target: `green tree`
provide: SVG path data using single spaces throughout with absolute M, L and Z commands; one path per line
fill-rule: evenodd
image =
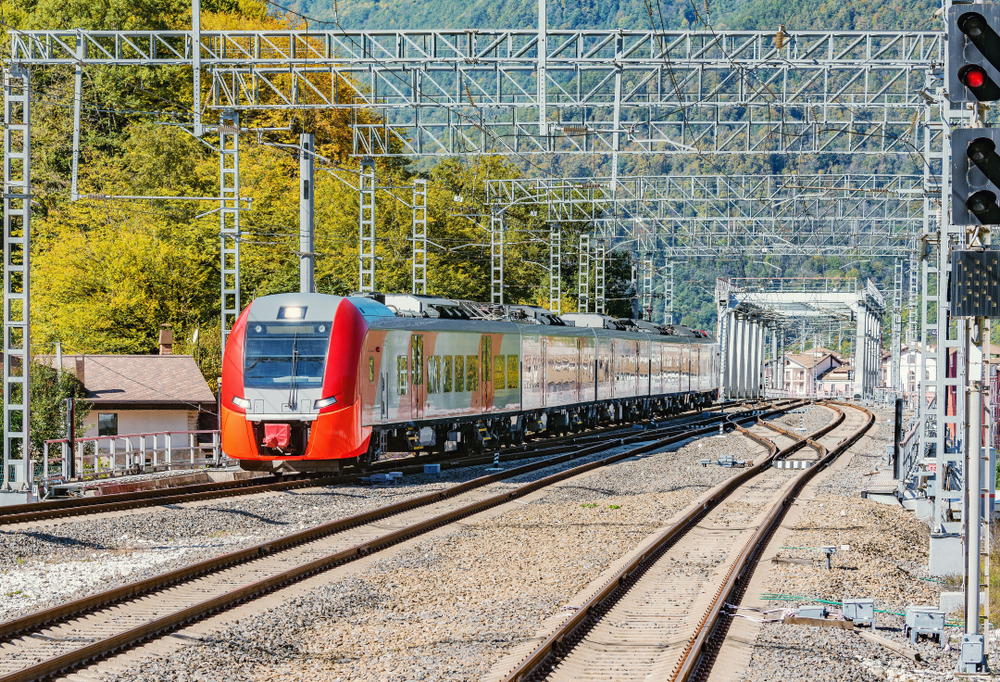
M 44 448 L 44 441 L 67 437 L 66 428 L 66 399 L 72 396 L 82 397 L 84 393 L 83 386 L 72 372 L 59 372 L 49 364 L 32 360 L 31 369 L 31 450 L 33 459 L 40 458 Z M 75 421 L 76 432 L 82 435 L 85 420 L 92 407 L 84 400 L 80 399 L 76 401 Z

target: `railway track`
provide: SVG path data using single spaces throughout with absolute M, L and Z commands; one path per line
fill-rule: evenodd
M 782 429 L 769 439 L 763 426 L 740 431 L 768 449 L 771 455 L 705 494 L 680 520 L 657 537 L 504 677 L 505 682 L 536 680 L 609 680 L 658 679 L 682 682 L 706 676 L 725 634 L 718 628 L 723 607 L 738 586 L 746 582 L 768 538 L 779 523 L 788 504 L 817 471 L 856 442 L 873 424 L 874 415 L 860 407 L 829 405 L 836 416 L 830 424 L 805 437 Z M 817 454 L 817 464 L 804 470 L 776 469 L 772 463 L 806 448 Z M 780 447 L 773 441 L 781 439 L 787 443 Z
M 34 522 L 62 518 L 216 499 L 331 485 L 358 483 L 363 473 L 322 477 L 296 477 L 292 479 L 270 476 L 244 480 L 208 483 L 90 497 L 61 499 L 0 507 L 0 526 Z M 647 422 L 643 431 L 637 432 L 634 426 L 611 426 L 578 435 L 540 439 L 535 442 L 501 451 L 500 461 L 508 462 L 563 453 L 570 449 L 602 442 L 609 438 L 643 436 L 647 438 L 669 436 L 676 430 L 702 424 L 715 423 L 729 415 L 715 413 L 703 418 L 704 413 L 690 412 L 678 415 L 662 426 Z M 492 454 L 483 456 L 450 458 L 419 457 L 379 462 L 369 472 L 400 471 L 406 475 L 420 473 L 425 463 L 442 463 L 442 469 L 475 466 L 494 462 Z M 745 408 L 736 414 L 750 411 L 754 408 Z
M 35 680 L 73 668 L 170 631 L 186 623 L 269 592 L 313 574 L 376 552 L 402 541 L 594 469 L 718 430 L 716 424 L 674 427 L 675 433 L 652 440 L 652 431 L 577 447 L 577 451 L 535 462 L 363 514 L 356 515 L 108 591 L 0 624 L 0 682 Z M 501 481 L 578 457 L 624 447 L 622 451 L 513 488 L 493 486 Z M 755 421 L 755 415 L 727 416 L 733 422 Z M 765 414 L 779 414 L 791 406 L 785 406 Z

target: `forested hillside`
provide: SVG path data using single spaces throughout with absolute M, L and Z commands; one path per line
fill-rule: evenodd
M 904 2 L 900 0 L 860 0 L 841 2 L 798 0 L 654 0 L 647 4 L 646 0 L 549 0 L 547 15 L 550 29 L 613 29 L 648 30 L 654 23 L 657 28 L 698 29 L 710 24 L 718 28 L 764 30 L 777 29 L 781 23 L 789 30 L 931 30 L 933 26 L 931 15 L 940 4 L 931 0 Z M 537 0 L 513 0 L 506 2 L 482 0 L 289 0 L 287 6 L 320 21 L 337 22 L 345 29 L 462 28 L 532 28 L 537 26 Z

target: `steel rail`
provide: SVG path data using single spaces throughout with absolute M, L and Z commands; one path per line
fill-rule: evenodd
M 316 477 L 297 477 L 292 480 L 269 476 L 243 480 L 198 484 L 89 497 L 51 500 L 0 507 L 0 526 L 76 516 L 206 500 L 328 485 L 357 483 L 363 474 Z M 606 437 L 602 434 L 627 430 L 629 426 L 615 425 L 572 436 L 540 440 L 530 443 L 525 446 L 508 449 L 500 457 L 501 461 L 514 461 L 558 452 L 568 446 L 597 442 Z M 368 472 L 400 470 L 405 474 L 419 473 L 424 463 L 440 463 L 446 468 L 468 467 L 494 462 L 493 454 L 480 456 L 444 459 L 432 457 L 421 457 L 382 461 L 371 467 Z M 642 432 L 653 435 L 681 427 L 663 424 Z M 671 417 L 672 422 L 700 414 L 692 410 Z M 718 421 L 726 416 L 712 412 L 706 421 Z
M 712 632 L 718 624 L 723 608 L 730 595 L 741 581 L 748 568 L 752 567 L 750 560 L 758 551 L 763 549 L 765 542 L 780 523 L 790 503 L 815 474 L 859 440 L 873 425 L 875 418 L 873 413 L 863 407 L 836 403 L 843 406 L 859 410 L 867 416 L 858 430 L 841 440 L 830 450 L 824 447 L 817 465 L 805 470 L 777 504 L 771 510 L 765 520 L 745 546 L 720 587 L 695 636 L 690 640 L 684 656 L 675 669 L 669 682 L 687 682 L 696 671 Z M 838 409 L 839 414 L 838 423 L 844 422 L 844 413 Z
M 833 408 L 837 414 L 835 420 L 806 437 L 792 435 L 794 443 L 782 449 L 767 439 L 740 427 L 740 432 L 769 450 L 770 454 L 743 472 L 719 484 L 688 509 L 684 516 L 659 536 L 638 555 L 631 560 L 563 624 L 502 679 L 506 682 L 520 682 L 531 677 L 553 656 L 558 655 L 564 642 L 574 638 L 593 616 L 627 591 L 629 579 L 657 560 L 662 549 L 694 527 L 698 521 L 746 482 L 769 468 L 777 458 L 789 455 L 839 426 L 844 420 L 843 411 Z M 701 639 L 700 634 L 708 622 L 714 623 L 711 609 L 702 620 L 696 635 L 688 645 L 686 651 L 695 649 Z M 787 494 L 774 508 L 783 508 L 790 498 Z M 807 473 L 817 471 L 816 466 L 799 475 L 800 481 Z M 720 587 L 720 593 L 729 594 Z M 718 595 L 713 605 L 719 603 Z M 792 490 L 796 490 L 801 486 L 795 485 Z
M 716 432 L 714 426 L 706 426 L 641 444 L 624 452 L 559 472 L 503 493 L 475 502 L 385 535 L 372 542 L 366 542 L 320 558 L 162 617 L 122 633 L 1 677 L 0 682 L 24 682 L 41 678 L 82 664 L 219 610 L 322 571 L 375 552 L 428 531 L 512 500 L 571 477 L 632 457 L 698 436 Z M 437 492 L 325 524 L 248 548 L 200 562 L 154 577 L 31 614 L 0 624 L 0 637 L 7 640 L 28 634 L 42 626 L 46 626 L 133 598 L 263 556 L 271 554 L 356 526 L 449 498 L 481 486 L 549 466 L 570 459 L 643 439 L 642 433 L 629 438 L 617 438 L 583 448 L 574 453 L 551 458 L 504 472 L 483 477 Z M 756 419 L 756 415 L 729 417 L 734 422 L 744 422 Z M 782 406 L 766 414 L 781 414 L 795 404 Z

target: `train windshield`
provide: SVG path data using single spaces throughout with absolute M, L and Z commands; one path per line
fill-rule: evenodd
M 331 322 L 248 322 L 244 356 L 244 381 L 246 387 L 263 388 L 319 387 L 322 383 L 332 324 Z

